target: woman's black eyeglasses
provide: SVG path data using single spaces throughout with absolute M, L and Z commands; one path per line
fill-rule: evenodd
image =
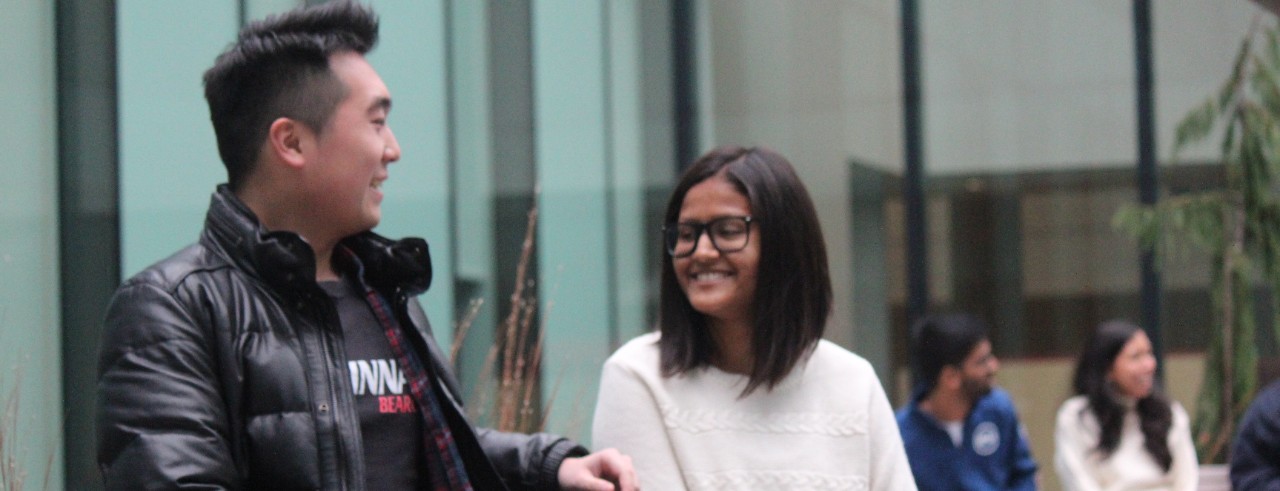
M 722 254 L 739 251 L 748 245 L 752 216 L 728 216 L 715 219 L 708 222 L 682 222 L 670 224 L 663 227 L 666 250 L 672 257 L 679 258 L 690 256 L 696 249 L 699 241 L 704 232 L 710 239 L 712 246 Z

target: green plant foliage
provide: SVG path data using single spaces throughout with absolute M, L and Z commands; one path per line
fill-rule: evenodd
M 1175 158 L 1190 145 L 1201 143 L 1221 128 L 1220 152 L 1226 180 L 1223 189 L 1166 197 L 1152 205 L 1125 205 L 1113 215 L 1113 226 L 1135 238 L 1140 246 L 1162 258 L 1188 243 L 1209 253 L 1213 261 L 1212 291 L 1215 322 L 1212 340 L 1206 356 L 1204 375 L 1193 428 L 1200 458 L 1205 463 L 1225 463 L 1238 420 L 1257 390 L 1258 344 L 1255 337 L 1261 320 L 1280 337 L 1280 182 L 1276 179 L 1280 174 L 1280 32 L 1271 26 L 1257 27 L 1242 42 L 1229 76 L 1215 94 L 1190 110 L 1176 127 L 1173 151 Z M 1273 317 L 1258 319 L 1257 291 L 1267 291 Z
M 1187 116 L 1180 122 L 1175 131 L 1175 147 L 1180 147 L 1190 142 L 1197 142 L 1209 136 L 1214 128 L 1214 124 L 1219 116 L 1219 106 L 1213 98 L 1204 101 L 1201 105 L 1189 112 Z

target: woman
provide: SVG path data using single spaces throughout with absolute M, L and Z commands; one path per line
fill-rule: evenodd
M 873 370 L 864 359 L 821 339 L 832 301 L 824 243 L 812 201 L 785 157 L 763 148 L 720 147 L 699 158 L 683 175 L 666 208 L 664 234 L 665 253 L 660 294 L 659 332 L 641 336 L 623 346 L 605 363 L 593 428 L 596 447 L 614 447 L 631 456 L 644 489 L 915 489 L 890 404 Z
M 1177 402 L 1168 400 L 1155 387 L 1156 363 L 1148 337 L 1138 326 L 1122 321 L 1108 321 L 1099 325 L 1078 361 L 1074 381 L 1075 395 L 1062 405 L 1057 415 L 1055 467 L 1065 490 L 1195 490 L 1198 479 L 1198 466 L 1186 412 Z

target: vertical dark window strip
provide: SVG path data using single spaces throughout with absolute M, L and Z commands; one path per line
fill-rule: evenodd
M 458 220 L 458 196 L 457 189 L 461 185 L 457 181 L 458 149 L 457 101 L 458 97 L 456 81 L 457 67 L 454 54 L 455 22 L 453 7 L 454 1 L 448 0 L 443 3 L 443 38 L 445 111 L 446 112 L 444 130 L 446 134 L 444 140 L 446 156 L 445 169 L 445 182 L 451 184 L 446 186 L 447 230 L 456 231 L 462 226 Z M 456 295 L 453 302 L 454 312 L 454 319 L 447 319 L 445 326 L 451 326 L 448 333 L 451 339 L 456 339 L 458 325 L 457 320 L 463 317 L 471 298 L 462 298 L 471 289 L 461 285 L 463 279 L 458 272 L 459 260 L 459 233 L 447 233 L 450 241 L 448 263 L 454 277 L 448 279 Z M 430 231 L 420 232 L 425 234 Z
M 672 0 L 671 5 L 671 29 L 672 43 L 673 85 L 675 140 L 675 167 L 677 177 L 698 155 L 699 146 L 697 130 L 699 118 L 697 92 L 696 19 L 695 6 L 697 0 Z
M 98 342 L 106 304 L 120 280 L 116 56 L 116 2 L 112 0 L 92 2 L 56 0 L 57 127 L 58 141 L 59 232 L 62 366 L 65 466 L 66 489 L 84 490 L 101 489 L 95 449 L 94 409 Z
M 923 153 L 923 129 L 917 1 L 913 0 L 900 0 L 902 49 L 905 161 L 903 180 L 903 197 L 906 222 L 907 279 L 908 295 L 906 310 L 906 321 L 908 325 L 925 313 L 928 307 L 928 285 L 925 210 L 923 183 L 924 160 Z
M 1158 182 L 1156 148 L 1154 96 L 1154 76 L 1152 46 L 1151 5 L 1149 0 L 1133 0 L 1133 24 L 1135 45 L 1137 146 L 1136 182 L 1141 204 L 1154 204 L 1158 197 Z M 1156 269 L 1154 253 L 1145 251 L 1141 255 L 1141 324 L 1149 336 L 1157 361 L 1157 377 L 1163 380 L 1163 345 L 1160 315 L 1161 305 L 1161 290 L 1160 277 Z
M 612 17 L 611 2 L 603 2 L 600 20 L 603 32 L 602 39 L 602 86 L 604 117 L 604 152 L 605 156 L 604 185 L 606 216 L 605 252 L 606 256 L 606 264 L 610 265 L 606 270 L 608 314 L 611 321 L 608 327 L 608 345 L 611 351 L 620 345 L 620 323 L 618 301 L 619 292 L 617 286 L 617 239 L 618 223 L 616 219 L 617 207 L 617 192 L 615 167 L 618 163 L 614 157 L 615 144 L 614 131 L 614 96 L 611 70 L 613 61 L 612 52 L 612 34 L 611 25 Z
M 515 278 L 523 246 L 528 214 L 537 204 L 536 159 L 534 114 L 532 6 L 530 2 L 488 1 L 488 63 L 490 102 L 490 141 L 492 156 L 491 178 L 494 185 L 492 228 L 496 278 L 495 306 L 497 319 L 503 319 L 514 307 L 511 296 L 516 287 Z M 540 283 L 528 280 L 524 286 L 525 297 L 536 301 L 539 297 Z M 531 255 L 526 265 L 531 275 L 540 270 L 536 253 Z M 538 339 L 539 315 L 532 318 L 530 340 Z M 498 327 L 494 331 L 494 343 L 501 346 L 502 333 Z M 539 400 L 541 392 L 540 387 L 534 391 L 534 399 Z M 500 370 L 502 361 L 495 360 L 494 370 Z

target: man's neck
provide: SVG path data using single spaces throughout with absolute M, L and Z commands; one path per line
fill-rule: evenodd
M 251 187 L 236 193 L 237 197 L 253 212 L 262 226 L 268 230 L 290 231 L 299 234 L 311 248 L 314 254 L 316 266 L 316 281 L 330 281 L 338 278 L 332 266 L 332 254 L 339 239 L 330 238 L 321 233 L 303 219 L 298 218 L 306 216 L 306 210 L 295 210 L 290 207 L 294 204 L 288 200 L 277 199 L 277 194 L 257 192 Z
M 316 255 L 316 281 L 334 281 L 339 279 L 339 276 L 333 267 L 332 256 L 333 247 L 330 247 L 327 252 L 322 253 L 318 250 L 315 251 Z
M 949 422 L 960 421 L 966 418 L 974 404 L 961 394 L 939 390 L 935 390 L 920 401 L 919 408 L 940 421 Z

